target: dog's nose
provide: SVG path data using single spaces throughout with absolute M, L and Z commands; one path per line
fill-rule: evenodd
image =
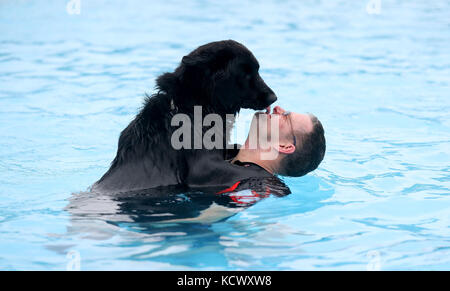
M 269 105 L 273 103 L 277 100 L 277 96 L 273 93 L 272 93 L 268 95 L 266 101 L 267 99 L 267 104 Z

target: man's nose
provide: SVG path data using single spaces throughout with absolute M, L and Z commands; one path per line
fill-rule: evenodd
M 285 111 L 284 109 L 279 106 L 275 106 L 277 107 L 274 107 L 273 112 L 275 114 L 277 114 L 282 115 Z

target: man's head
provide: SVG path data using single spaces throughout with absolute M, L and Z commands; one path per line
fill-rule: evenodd
M 261 112 L 256 113 L 252 121 L 251 129 L 244 148 L 252 148 L 251 143 L 256 141 L 256 152 L 262 157 L 265 155 L 272 158 L 259 158 L 272 169 L 275 174 L 279 174 L 285 176 L 300 177 L 316 169 L 324 157 L 326 146 L 323 127 L 319 120 L 312 114 L 303 114 L 286 111 L 277 105 L 272 113 L 268 112 L 265 113 Z

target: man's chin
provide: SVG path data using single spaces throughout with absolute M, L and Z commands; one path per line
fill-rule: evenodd
M 271 114 L 263 111 L 258 111 L 256 112 L 255 112 L 254 116 L 257 116 L 258 118 L 262 116 L 270 117 Z
M 259 122 L 263 122 L 265 124 L 269 124 L 269 122 L 272 118 L 272 114 L 260 111 L 254 114 L 254 119 L 256 119 L 255 121 Z
M 256 112 L 254 114 L 255 117 L 259 117 L 260 115 L 264 115 L 267 113 L 260 111 Z

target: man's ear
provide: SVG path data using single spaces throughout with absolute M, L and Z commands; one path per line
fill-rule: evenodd
M 278 147 L 278 152 L 286 154 L 291 154 L 296 151 L 294 150 L 296 149 L 294 145 L 290 143 L 286 143 L 288 144 L 279 144 Z

